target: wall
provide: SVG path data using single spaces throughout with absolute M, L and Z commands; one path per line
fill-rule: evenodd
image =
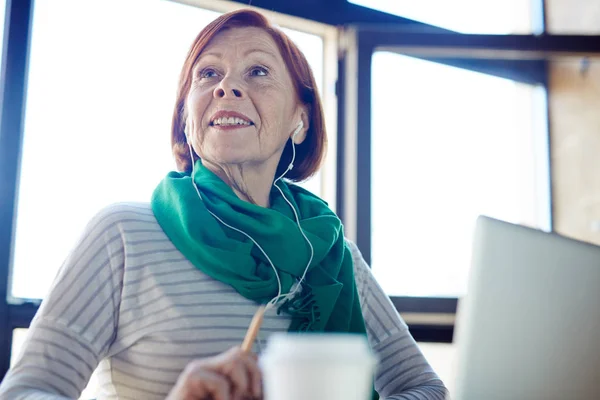
M 552 182 L 554 207 L 554 227 L 559 233 L 582 240 L 600 244 L 600 58 L 592 59 L 588 67 L 582 69 L 582 60 L 553 60 L 550 70 L 550 92 L 549 96 L 551 141 Z M 600 34 L 600 3 L 596 0 L 547 0 L 548 29 L 555 34 Z
M 555 61 L 551 67 L 550 86 L 550 98 L 551 156 L 553 179 L 555 229 L 561 233 L 578 239 L 600 244 L 600 59 L 596 59 L 584 73 L 581 69 L 581 61 Z

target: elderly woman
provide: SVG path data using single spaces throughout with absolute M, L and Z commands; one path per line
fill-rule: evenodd
M 324 154 L 326 139 L 322 107 L 311 70 L 299 49 L 259 13 L 243 10 L 219 16 L 196 37 L 183 66 L 172 124 L 172 149 L 180 172 L 172 172 L 157 186 L 150 204 L 118 204 L 101 211 L 91 222 L 66 261 L 32 323 L 22 352 L 0 386 L 1 399 L 61 399 L 78 397 L 97 367 L 102 399 L 236 399 L 261 398 L 261 374 L 255 357 L 238 349 L 258 304 L 271 302 L 255 347 L 259 353 L 270 333 L 283 331 L 348 332 L 365 334 L 380 360 L 375 379 L 375 389 L 383 399 L 445 399 L 446 389 L 418 349 L 407 328 L 372 275 L 355 245 L 344 238 L 341 222 L 322 200 L 290 182 L 307 179 L 317 171 Z

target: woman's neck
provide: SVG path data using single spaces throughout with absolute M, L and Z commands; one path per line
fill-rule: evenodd
M 273 183 L 274 172 L 270 174 L 266 171 L 262 172 L 251 168 L 243 167 L 237 165 L 224 167 L 215 165 L 207 162 L 203 162 L 204 166 L 210 170 L 225 182 L 241 200 L 266 208 L 270 208 L 270 195 Z

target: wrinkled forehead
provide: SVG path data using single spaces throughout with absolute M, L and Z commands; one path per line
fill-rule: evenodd
M 283 62 L 283 58 L 276 43 L 270 34 L 261 28 L 255 27 L 232 27 L 223 30 L 214 36 L 200 54 L 198 59 L 211 55 L 222 56 L 227 53 L 239 55 L 246 55 L 253 52 L 258 52 L 270 57 L 278 61 Z

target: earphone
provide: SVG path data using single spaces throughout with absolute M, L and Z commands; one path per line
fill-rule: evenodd
M 289 200 L 285 196 L 282 190 L 276 183 L 283 178 L 293 167 L 293 163 L 295 159 L 295 143 L 293 139 L 301 131 L 304 126 L 302 119 L 295 129 L 291 136 L 292 150 L 292 159 L 288 167 L 278 178 L 274 180 L 273 184 L 278 190 L 283 198 L 292 210 L 295 217 L 296 223 L 301 233 L 310 249 L 310 257 L 301 278 L 298 280 L 287 294 L 282 294 L 282 286 L 279 274 L 275 266 L 266 252 L 254 238 L 245 232 L 228 224 L 210 210 L 206 210 L 223 225 L 237 232 L 242 234 L 254 243 L 268 261 L 275 274 L 278 284 L 278 294 L 266 304 L 266 309 L 272 308 L 276 303 L 282 299 L 290 299 L 301 290 L 301 285 L 305 278 L 314 257 L 314 249 L 312 244 L 302 229 L 297 211 Z M 198 188 L 193 179 L 195 168 L 192 145 L 186 127 L 184 131 L 188 144 L 192 166 L 191 181 L 199 198 L 202 202 L 202 196 Z
M 292 149 L 293 154 L 292 155 L 292 159 L 289 165 L 288 164 L 288 168 L 284 174 L 293 169 L 294 165 L 293 166 L 293 162 L 295 158 L 295 144 L 294 140 L 297 135 L 302 129 L 304 127 L 304 123 L 301 119 L 300 121 L 293 133 L 291 137 Z
M 304 124 L 302 120 L 300 120 L 299 124 L 297 126 L 292 135 L 292 139 L 296 138 L 295 137 L 301 130 L 304 126 Z

